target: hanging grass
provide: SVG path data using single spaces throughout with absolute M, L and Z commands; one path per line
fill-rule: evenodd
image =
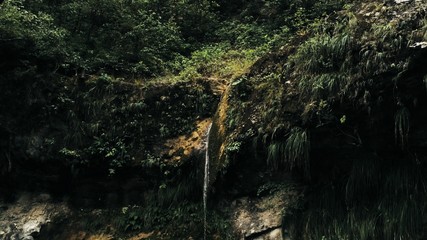
M 409 128 L 410 130 L 409 117 L 410 117 L 409 110 L 405 107 L 403 106 L 396 112 L 395 117 L 395 136 L 396 144 L 398 144 L 403 148 L 405 148 L 408 142 Z
M 302 72 L 309 73 L 322 73 L 333 70 L 339 70 L 343 60 L 345 60 L 353 44 L 353 39 L 349 34 L 345 33 L 343 34 L 339 34 L 332 36 L 325 34 L 321 34 L 317 35 L 301 45 L 297 53 L 292 59 L 295 64 L 297 72 L 302 73 Z
M 298 127 L 294 127 L 291 131 L 286 141 L 275 141 L 268 146 L 268 150 L 267 165 L 275 170 L 282 166 L 286 168 L 291 170 L 297 167 L 304 169 L 305 174 L 309 175 L 309 157 L 310 145 L 307 131 L 302 129 Z
M 285 158 L 291 169 L 292 169 L 296 166 L 303 167 L 307 175 L 309 172 L 309 160 L 310 144 L 308 135 L 307 131 L 297 127 L 292 129 L 286 141 L 285 148 Z
M 308 40 L 300 46 L 297 53 L 292 57 L 292 61 L 295 67 L 295 74 L 299 76 L 300 80 L 298 84 L 298 88 L 305 96 L 309 96 L 314 99 L 320 99 L 326 96 L 332 96 L 343 91 L 350 81 L 350 70 L 353 66 L 353 60 L 350 54 L 355 44 L 352 36 L 347 33 L 343 33 L 332 36 L 325 34 L 319 34 Z
M 270 144 L 268 147 L 267 165 L 274 170 L 277 170 L 279 167 L 279 165 L 283 164 L 285 156 L 285 144 L 286 143 L 277 141 Z
M 303 222 L 299 231 L 303 233 L 301 238 L 297 238 L 296 230 L 293 237 L 297 239 L 307 240 L 321 239 L 336 240 L 353 239 L 362 240 L 385 239 L 397 240 L 404 239 L 423 239 L 427 207 L 425 182 L 426 178 L 424 174 L 425 168 L 413 162 L 405 160 L 394 162 L 388 162 L 390 166 L 382 167 L 377 159 L 367 159 L 355 162 L 350 174 L 347 185 L 343 188 L 339 186 L 341 181 L 323 186 L 313 186 L 308 197 L 306 209 L 295 217 Z M 365 188 L 371 189 L 368 192 Z M 369 187 L 370 183 L 374 187 Z

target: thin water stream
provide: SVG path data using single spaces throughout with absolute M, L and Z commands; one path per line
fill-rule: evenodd
M 208 195 L 209 175 L 209 139 L 210 131 L 212 126 L 212 122 L 208 128 L 206 136 L 206 141 L 205 160 L 204 177 L 203 194 L 203 198 L 204 218 L 204 240 L 206 240 L 207 236 L 207 201 Z

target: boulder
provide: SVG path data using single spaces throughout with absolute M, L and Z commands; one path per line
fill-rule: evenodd
M 283 231 L 282 220 L 283 215 L 292 204 L 297 200 L 298 196 L 295 191 L 288 189 L 281 189 L 267 196 L 254 198 L 250 198 L 246 197 L 235 200 L 232 205 L 233 219 L 233 227 L 239 239 L 264 240 L 276 240 L 287 239 L 287 233 Z
M 63 203 L 52 203 L 49 196 L 46 194 L 41 194 L 38 196 L 23 193 L 17 202 L 8 204 L 6 210 L 2 211 L 0 215 L 0 240 L 32 240 L 40 234 L 42 227 L 55 220 L 60 216 L 65 216 L 69 211 L 68 207 Z

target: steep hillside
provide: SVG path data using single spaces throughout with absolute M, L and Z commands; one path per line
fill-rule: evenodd
M 182 2 L 170 1 L 170 5 L 155 1 L 132 1 L 127 5 L 118 0 L 109 5 L 102 1 L 72 2 L 53 1 L 51 7 L 24 1 L 6 1 L 0 10 L 7 14 L 0 16 L 0 52 L 15 56 L 8 62 L 0 62 L 1 86 L 5 89 L 0 101 L 0 239 L 294 239 L 426 239 L 427 207 L 427 126 L 426 120 L 427 94 L 427 2 L 418 0 L 398 1 L 289 1 L 218 1 Z M 203 208 L 203 184 L 207 187 L 207 210 Z M 25 44 L 8 40 L 2 36 L 22 38 Z M 55 41 L 72 44 L 50 49 Z M 80 14 L 61 16 L 70 9 Z M 203 171 L 208 156 L 209 176 Z M 114 33 L 109 43 L 106 32 Z M 4 26 L 6 22 L 22 32 Z
M 253 66 L 250 73 L 234 80 L 221 101 L 213 123 L 215 132 L 210 140 L 215 142 L 211 155 L 215 157 L 215 189 L 226 194 L 251 194 L 268 182 L 284 182 L 276 178 L 289 170 L 304 187 L 304 200 L 286 212 L 282 227 L 290 232 L 292 239 L 422 239 L 425 231 L 425 173 L 426 169 L 424 109 L 427 103 L 425 83 L 427 74 L 425 66 L 427 59 L 425 3 L 418 1 L 409 1 L 401 4 L 376 2 L 349 4 L 341 11 L 313 24 L 313 28 L 294 39 L 292 43 L 261 59 Z

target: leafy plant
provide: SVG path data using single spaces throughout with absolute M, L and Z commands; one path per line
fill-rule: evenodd
M 123 168 L 126 164 L 130 162 L 131 158 L 128 152 L 127 146 L 122 139 L 107 139 L 107 134 L 101 134 L 100 138 L 96 138 L 92 145 L 88 149 L 88 150 L 92 156 L 99 156 L 103 157 L 107 161 L 109 168 L 109 174 L 114 175 L 117 169 Z
M 228 144 L 226 149 L 228 154 L 231 154 L 239 152 L 242 143 L 238 141 L 234 141 L 236 142 L 230 142 L 232 143 Z

